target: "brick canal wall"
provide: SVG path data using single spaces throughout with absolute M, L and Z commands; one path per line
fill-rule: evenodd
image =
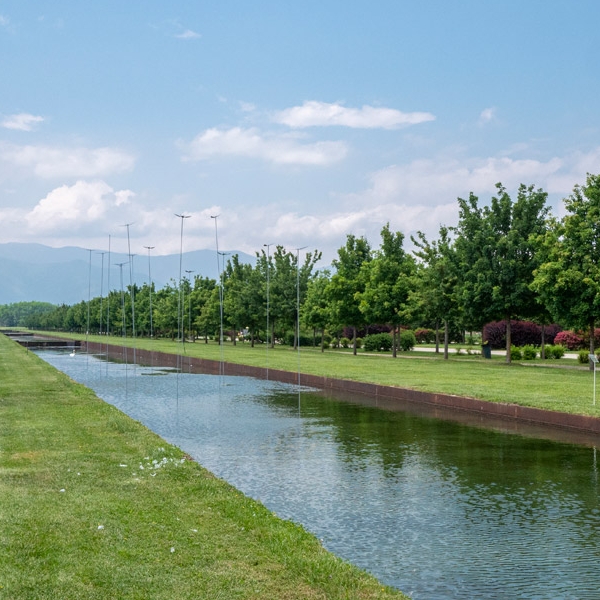
M 519 421 L 596 434 L 600 434 L 600 418 L 563 413 L 505 403 L 488 402 L 472 398 L 436 393 L 423 392 L 409 389 L 306 374 L 295 373 L 273 369 L 268 369 L 268 379 L 295 385 L 300 380 L 301 385 L 345 394 L 366 396 L 380 400 L 378 407 L 392 409 L 406 402 L 474 413 L 478 415 Z M 171 368 L 181 368 L 183 372 L 196 373 L 219 374 L 221 370 L 221 363 L 217 361 L 151 351 L 135 349 L 135 358 L 138 364 Z M 230 363 L 223 363 L 223 370 L 226 375 L 246 376 L 265 379 L 267 375 L 267 368 Z M 108 346 L 108 355 L 111 359 L 124 362 L 134 362 L 134 348 L 116 346 Z M 91 353 L 106 353 L 107 345 L 89 342 L 88 348 Z M 85 350 L 85 341 L 81 345 Z

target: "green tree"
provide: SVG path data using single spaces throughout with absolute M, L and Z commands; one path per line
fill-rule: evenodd
M 414 297 L 415 303 L 419 305 L 419 312 L 436 323 L 436 352 L 439 344 L 438 327 L 440 320 L 444 325 L 444 359 L 449 359 L 449 322 L 458 322 L 460 315 L 460 309 L 457 298 L 459 274 L 456 254 L 448 227 L 440 227 L 438 240 L 429 243 L 422 232 L 417 232 L 417 237 L 411 238 L 416 248 L 414 254 L 420 261 L 417 268 L 416 287 Z
M 325 331 L 331 321 L 331 311 L 327 294 L 327 287 L 330 281 L 330 272 L 327 270 L 322 270 L 309 283 L 305 301 L 302 310 L 302 320 L 305 326 L 313 329 L 313 335 L 317 330 L 321 332 L 321 351 L 324 352 L 324 343 Z
M 414 275 L 415 265 L 414 258 L 403 250 L 403 233 L 390 231 L 389 223 L 383 227 L 381 234 L 382 239 L 380 249 L 376 251 L 372 260 L 364 262 L 361 268 L 361 281 L 364 281 L 364 290 L 358 293 L 359 306 L 364 322 L 387 324 L 392 327 L 393 337 L 392 349 L 394 358 L 397 354 L 397 330 L 399 325 L 404 322 L 408 314 L 408 301 L 411 288 L 411 279 Z
M 555 319 L 568 326 L 590 330 L 590 353 L 594 353 L 594 331 L 597 317 L 600 312 L 600 175 L 588 174 L 585 186 L 576 186 L 570 196 L 564 200 L 567 213 L 560 222 L 555 220 L 551 221 L 549 228 L 543 239 L 544 262 L 537 268 L 531 288 L 538 293 L 544 305 Z
M 471 194 L 468 201 L 459 198 L 460 212 L 456 243 L 461 268 L 461 298 L 463 310 L 469 323 L 481 328 L 486 322 L 495 319 L 504 319 L 506 323 L 507 362 L 510 362 L 511 329 L 510 324 L 512 318 L 527 318 L 535 315 L 537 308 L 535 295 L 530 286 L 533 280 L 533 272 L 537 266 L 536 239 L 545 232 L 548 209 L 546 205 L 547 194 L 541 190 L 521 185 L 518 191 L 517 200 L 513 202 L 503 186 L 497 183 L 498 195 L 493 197 L 489 206 L 479 208 L 477 197 Z
M 338 249 L 338 258 L 333 260 L 333 265 L 336 270 L 331 279 L 327 289 L 328 297 L 331 305 L 333 322 L 340 326 L 350 326 L 353 331 L 353 354 L 357 355 L 356 332 L 358 327 L 365 324 L 366 320 L 364 313 L 360 308 L 361 298 L 366 286 L 366 278 L 367 270 L 364 266 L 372 260 L 371 248 L 366 238 L 362 237 L 358 238 L 349 233 L 345 245 Z

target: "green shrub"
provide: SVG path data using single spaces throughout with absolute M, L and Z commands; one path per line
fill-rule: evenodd
M 520 348 L 512 346 L 510 350 L 510 356 L 511 360 L 517 361 L 522 360 L 523 356 Z
M 546 347 L 546 355 L 548 358 L 559 359 L 563 357 L 565 353 L 565 347 L 561 345 L 555 345 Z
M 356 339 L 356 345 L 357 349 L 360 349 L 362 346 L 362 338 L 358 337 Z
M 341 339 L 340 337 L 340 344 L 343 348 L 347 348 L 351 345 L 351 341 L 350 339 L 346 337 L 342 337 Z
M 587 364 L 589 361 L 589 351 L 587 350 L 580 350 L 578 354 L 578 362 L 581 364 Z
M 371 352 L 376 351 L 387 351 L 391 350 L 392 346 L 392 340 L 391 336 L 387 333 L 382 333 L 378 334 L 373 334 L 365 336 L 363 340 L 364 347 L 365 351 Z
M 413 349 L 417 342 L 415 334 L 412 330 L 402 330 L 400 334 L 400 339 L 399 343 L 400 347 L 403 351 L 409 351 Z
M 522 351 L 523 359 L 526 360 L 534 360 L 537 356 L 537 349 L 532 345 L 525 345 L 527 346 L 523 346 Z

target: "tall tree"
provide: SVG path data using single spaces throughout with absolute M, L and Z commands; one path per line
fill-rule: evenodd
M 359 307 L 366 322 L 386 324 L 391 325 L 393 334 L 393 357 L 397 356 L 397 328 L 405 320 L 408 313 L 408 301 L 411 288 L 411 280 L 415 270 L 415 263 L 413 257 L 405 252 L 403 248 L 404 235 L 400 232 L 391 232 L 388 222 L 381 231 L 381 246 L 375 253 L 372 261 L 363 263 L 362 280 L 366 283 L 363 292 L 359 294 Z
M 544 304 L 555 318 L 566 325 L 589 330 L 590 344 L 590 353 L 594 353 L 594 334 L 595 326 L 600 310 L 600 175 L 588 174 L 585 186 L 576 185 L 572 193 L 564 202 L 567 213 L 560 222 L 554 220 L 544 238 L 544 251 L 545 261 L 536 271 L 531 288 L 539 294 Z
M 315 331 L 318 330 L 321 332 L 321 351 L 324 352 L 324 336 L 326 328 L 331 323 L 331 311 L 327 295 L 327 289 L 330 279 L 330 274 L 327 269 L 318 273 L 309 283 L 305 301 L 302 308 L 302 319 L 304 324 Z
M 530 287 L 536 266 L 536 238 L 544 233 L 548 209 L 546 205 L 547 194 L 541 190 L 521 185 L 518 191 L 517 200 L 513 202 L 503 186 L 497 183 L 498 194 L 492 198 L 489 206 L 479 208 L 477 197 L 471 194 L 468 201 L 459 198 L 460 212 L 456 243 L 462 275 L 461 286 L 461 299 L 464 312 L 471 324 L 481 328 L 487 321 L 503 318 L 506 322 L 506 360 L 510 363 L 511 319 L 533 316 L 537 309 L 535 295 Z
M 417 273 L 415 295 L 416 301 L 420 306 L 420 312 L 436 323 L 436 352 L 438 347 L 437 324 L 441 321 L 444 325 L 444 359 L 449 359 L 449 322 L 457 322 L 460 316 L 460 309 L 457 297 L 459 274 L 455 249 L 447 227 L 441 226 L 438 240 L 429 243 L 422 232 L 417 232 L 417 237 L 411 238 L 416 248 L 414 254 L 420 261 Z
M 356 238 L 353 234 L 348 234 L 345 246 L 338 249 L 338 258 L 332 261 L 336 271 L 332 277 L 327 289 L 327 293 L 331 303 L 333 319 L 338 325 L 351 327 L 353 331 L 353 354 L 357 354 L 356 329 L 365 323 L 365 317 L 360 308 L 361 294 L 365 291 L 367 270 L 363 266 L 372 260 L 371 248 L 365 237 Z

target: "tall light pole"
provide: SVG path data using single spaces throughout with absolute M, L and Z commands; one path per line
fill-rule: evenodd
M 183 326 L 182 303 L 182 265 L 183 243 L 183 232 L 184 220 L 191 217 L 191 215 L 187 215 L 183 214 L 175 214 L 175 216 L 181 219 L 180 242 L 180 251 L 179 274 L 179 285 L 178 308 L 178 335 L 181 335 L 181 340 L 183 349 L 185 349 L 183 337 Z
M 191 284 L 191 280 L 188 280 L 190 284 L 190 291 L 188 295 L 189 312 L 188 331 L 188 335 L 191 334 L 191 315 L 192 311 L 191 302 L 191 291 L 192 287 Z M 186 274 L 191 275 L 195 271 L 191 270 L 185 270 Z M 193 340 L 193 335 L 192 338 Z
M 224 354 L 223 345 L 223 290 L 221 268 L 219 256 L 218 231 L 218 226 L 217 222 L 219 215 L 211 215 L 211 219 L 214 219 L 215 225 L 216 252 L 219 283 L 220 320 L 220 335 L 219 339 L 221 360 L 220 363 L 220 375 L 222 375 L 224 370 L 223 361 L 223 352 Z
M 106 354 L 107 358 L 106 363 L 106 372 L 108 376 L 108 367 L 109 363 L 108 359 L 109 351 L 109 346 L 110 324 L 110 285 L 111 245 L 111 236 L 109 233 L 108 240 L 108 262 L 107 285 L 107 322 L 106 349 Z
M 127 228 L 128 255 L 129 259 L 130 291 L 131 302 L 132 320 L 133 355 L 133 361 L 136 365 L 136 344 L 135 340 L 136 336 L 135 321 L 135 292 L 133 280 L 133 255 L 131 254 L 130 239 L 130 226 L 134 223 L 128 223 L 123 226 Z
M 148 251 L 148 264 L 149 296 L 149 300 L 150 322 L 150 338 L 153 339 L 153 325 L 152 304 L 152 285 L 151 268 L 150 255 L 150 251 L 156 247 L 152 246 L 144 246 Z
M 104 266 L 104 256 L 107 252 L 98 252 L 101 256 L 101 275 L 100 298 L 100 313 L 99 311 L 100 316 L 99 331 L 100 335 L 102 335 L 102 331 L 103 309 L 103 288 Z
M 270 246 L 274 244 L 263 244 L 263 246 L 267 248 L 266 277 L 266 329 L 266 379 L 269 380 L 269 367 L 268 354 L 270 342 L 270 324 L 269 320 L 270 314 Z
M 90 315 L 91 293 L 91 258 L 93 250 L 91 249 L 86 249 L 89 253 L 88 281 L 88 292 L 87 315 L 86 338 L 86 355 L 89 354 L 88 347 L 88 338 L 90 326 Z
M 297 333 L 296 342 L 297 346 L 298 366 L 298 387 L 300 387 L 300 311 L 300 273 L 299 252 L 308 247 L 306 246 L 296 249 L 297 257 Z
M 126 261 L 121 263 L 115 263 L 120 269 L 121 298 L 122 318 L 122 337 L 126 337 L 126 332 L 125 309 L 124 293 L 123 278 L 123 266 L 128 264 Z

